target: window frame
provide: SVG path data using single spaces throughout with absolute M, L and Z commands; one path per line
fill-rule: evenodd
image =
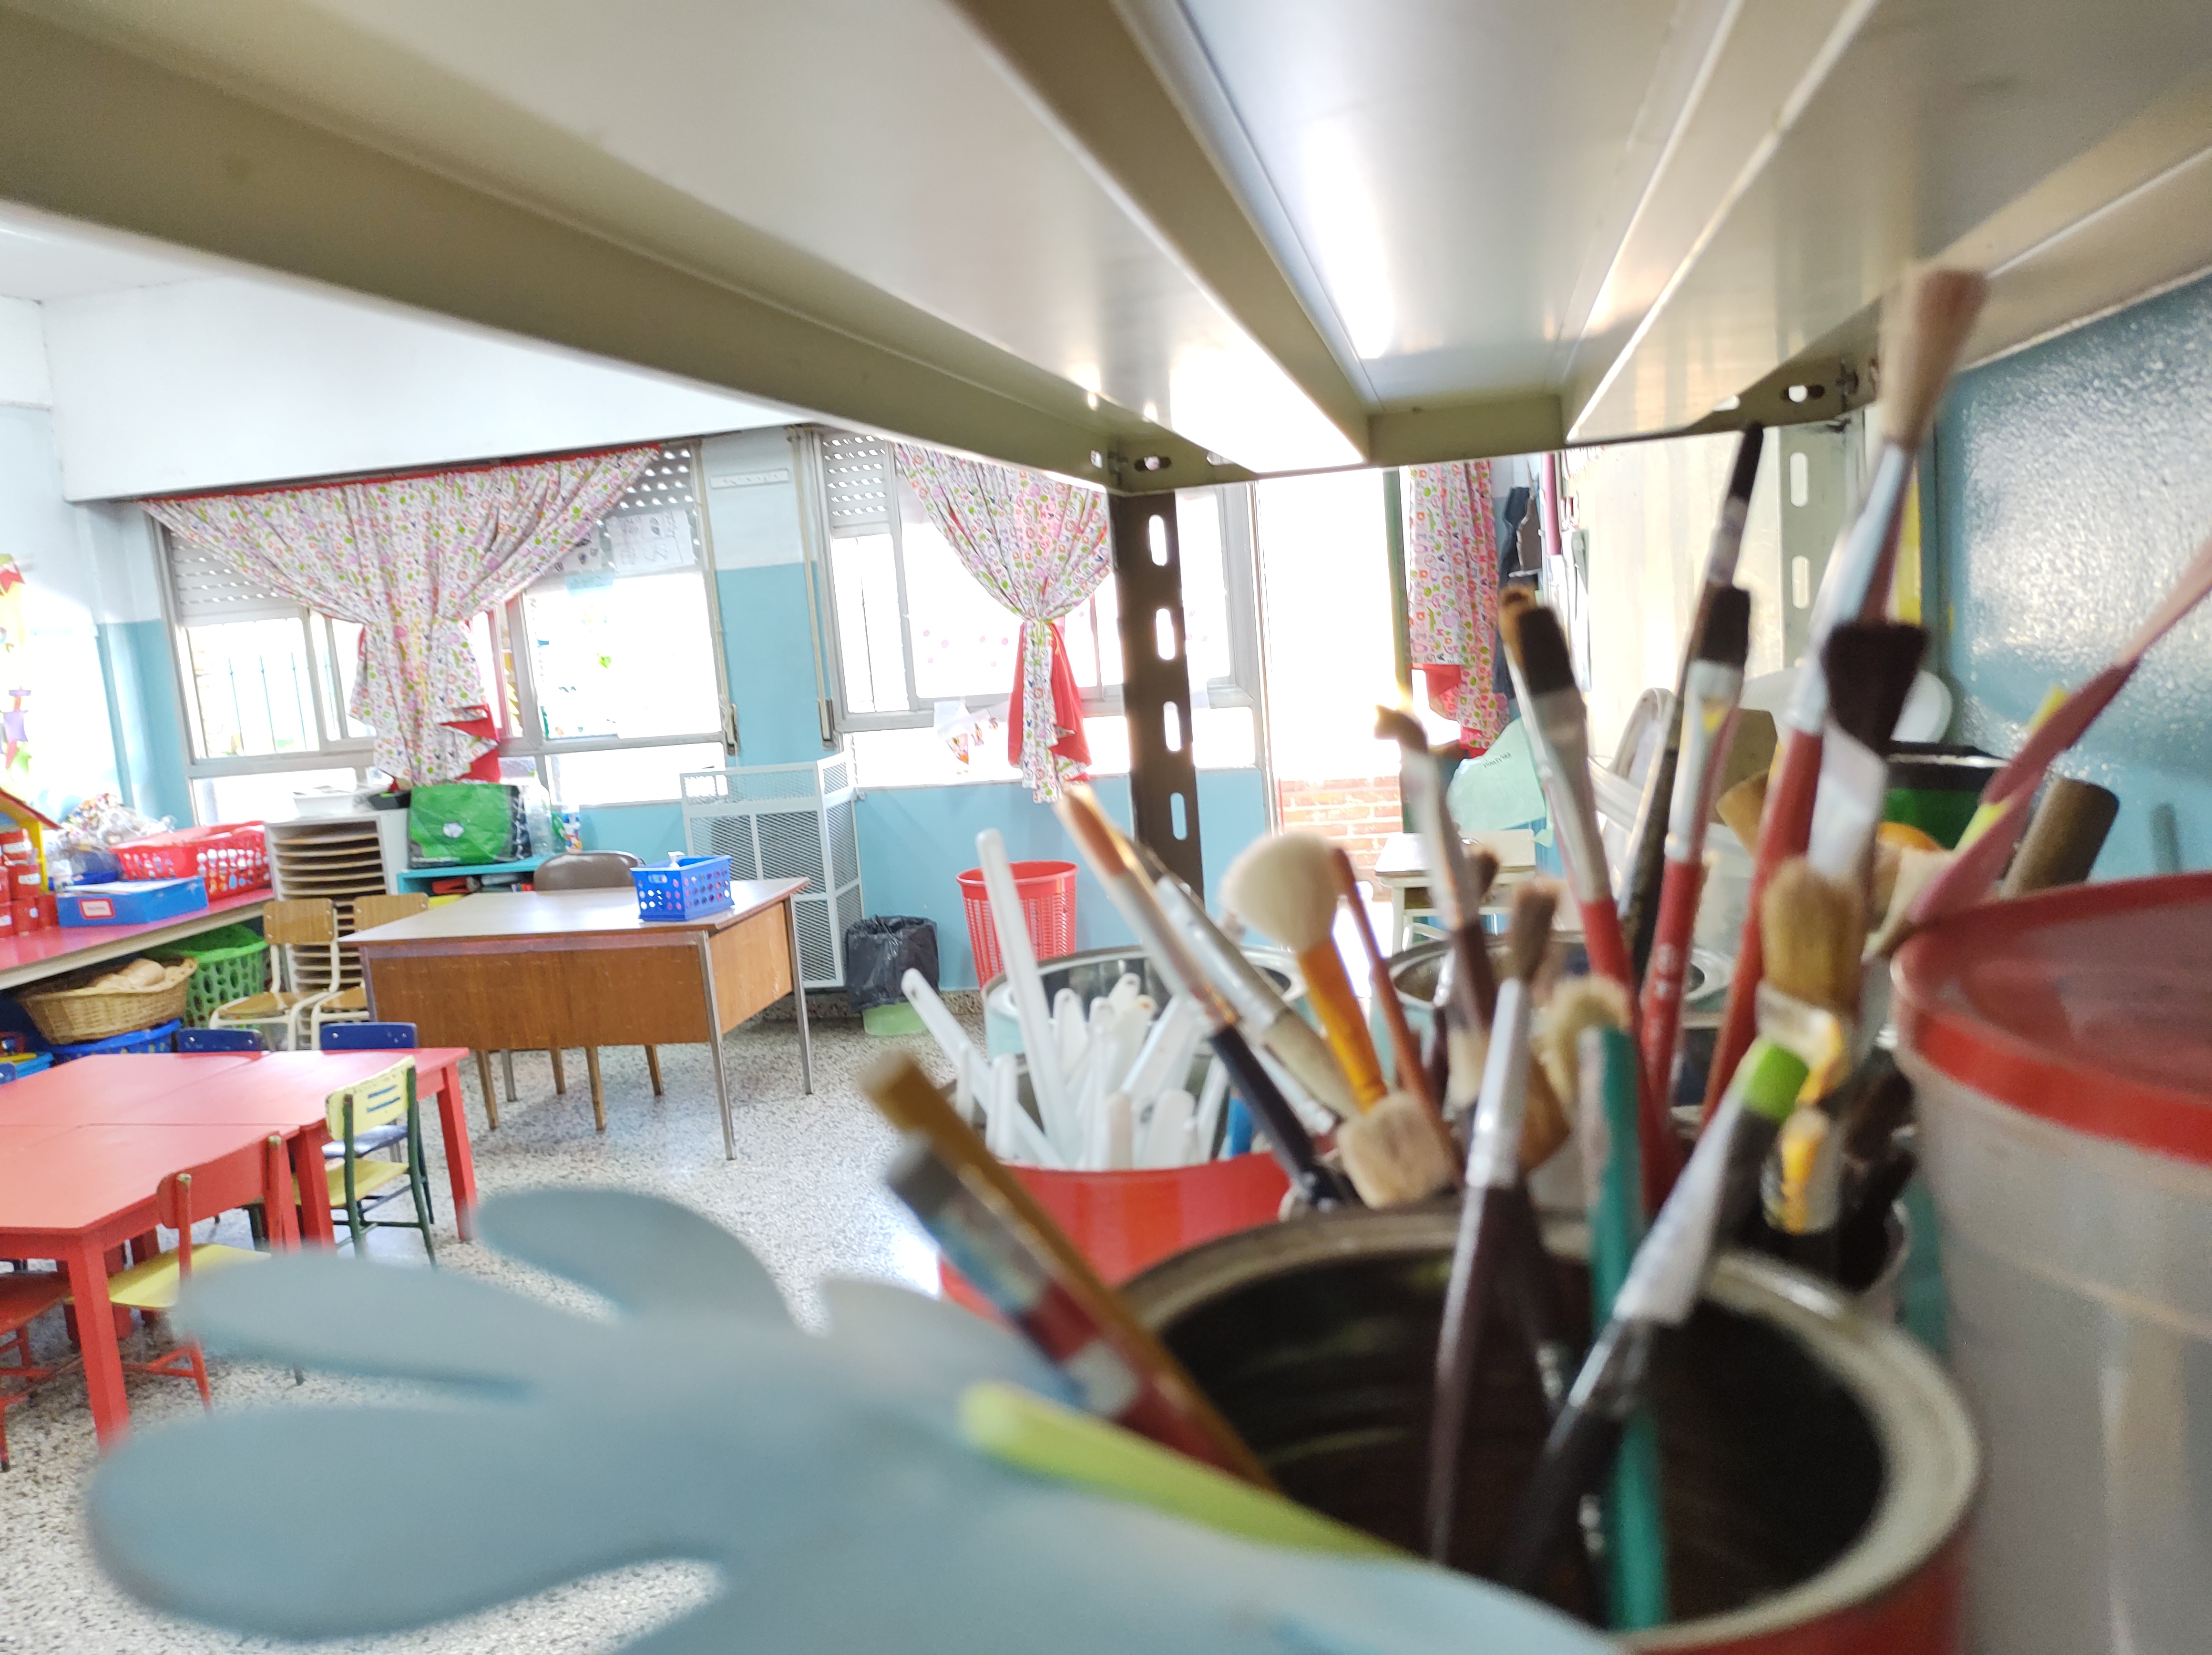
M 704 590 L 719 721 L 716 729 L 648 737 L 550 737 L 544 736 L 529 650 L 514 645 L 526 635 L 521 591 L 485 612 L 494 658 L 489 665 L 503 700 L 491 708 L 499 758 L 529 760 L 550 800 L 554 798 L 552 760 L 603 752 L 719 744 L 725 766 L 737 761 L 737 714 L 732 700 L 700 438 L 665 439 L 663 448 L 684 448 L 690 466 L 698 573 Z M 201 815 L 201 782 L 239 776 L 352 768 L 358 782 L 375 773 L 373 737 L 343 735 L 347 716 L 334 620 L 302 605 L 275 600 L 235 619 L 289 619 L 300 625 L 314 673 L 315 748 L 293 754 L 209 757 L 191 661 L 191 626 L 223 623 L 184 621 L 175 591 L 174 537 L 166 525 L 155 522 L 161 550 L 159 585 L 174 682 L 186 730 L 185 780 L 196 821 Z M 681 794 L 673 791 L 652 797 L 591 800 L 591 809 L 678 802 Z
M 817 645 L 826 670 L 827 716 L 834 731 L 878 731 L 932 727 L 936 701 L 920 698 L 915 682 L 915 652 L 907 600 L 907 573 L 901 514 L 894 494 L 887 517 L 900 604 L 899 631 L 908 708 L 901 712 L 855 711 L 850 702 L 838 603 L 820 427 L 808 427 L 802 434 L 802 470 L 805 484 L 802 529 L 811 593 L 820 591 Z M 1258 606 L 1255 498 L 1249 483 L 1225 483 L 1179 493 L 1212 492 L 1219 515 L 1231 673 L 1192 687 L 1210 707 L 1260 709 L 1261 637 Z M 1085 717 L 1119 716 L 1124 712 L 1121 685 L 1083 690 L 1082 705 Z M 988 711 L 1010 700 L 1009 690 L 981 692 L 959 698 L 969 712 Z

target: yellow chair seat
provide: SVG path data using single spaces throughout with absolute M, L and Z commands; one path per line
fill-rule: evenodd
M 166 1312 L 174 1308 L 181 1276 L 178 1253 L 173 1249 L 108 1277 L 109 1298 L 114 1306 L 144 1311 Z M 197 1277 L 245 1263 L 264 1261 L 269 1255 L 252 1250 L 212 1244 L 194 1246 L 192 1270 Z
M 295 1008 L 317 997 L 315 994 L 288 991 L 272 991 L 227 1003 L 217 1008 L 216 1017 L 243 1021 L 264 1018 L 276 1019 L 284 1017 Z
M 405 1163 L 382 1160 L 356 1160 L 355 1183 L 356 1197 L 364 1198 L 388 1184 L 404 1179 L 409 1174 Z M 326 1167 L 330 1205 L 341 1208 L 344 1203 L 346 1187 L 343 1163 Z
M 365 1015 L 368 1008 L 365 988 L 355 987 L 342 991 L 326 1001 L 321 1009 L 327 1021 L 331 1013 L 360 1013 Z

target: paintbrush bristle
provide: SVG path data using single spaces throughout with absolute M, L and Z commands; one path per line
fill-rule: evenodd
M 1760 771 L 1724 791 L 1716 803 L 1715 811 L 1720 821 L 1732 831 L 1747 851 L 1754 851 L 1758 847 L 1769 777 L 1765 771 Z
M 1514 894 L 1509 932 L 1509 973 L 1526 984 L 1533 982 L 1542 965 L 1548 949 L 1559 888 L 1549 880 L 1533 879 L 1524 882 Z
M 1500 864 L 1495 854 L 1486 848 L 1479 847 L 1469 853 L 1465 864 L 1467 875 L 1466 890 L 1477 906 L 1487 895 L 1498 876 Z M 1472 912 L 1467 917 L 1472 922 Z
M 1848 1017 L 1856 1013 L 1861 979 L 1861 959 L 1865 937 L 1865 912 L 1858 890 L 1823 876 L 1804 858 L 1793 858 L 1777 869 L 1766 888 L 1759 912 L 1765 982 L 1796 999 Z
M 1912 686 L 1928 640 L 1923 628 L 1905 623 L 1853 621 L 1835 627 L 1822 651 L 1821 667 L 1828 683 L 1831 715 L 1840 728 L 1878 755 L 1888 753 L 1896 723 Z
M 1695 645 L 1695 658 L 1717 663 L 1741 671 L 1747 659 L 1751 603 L 1750 594 L 1743 589 L 1730 585 L 1714 593 L 1708 606 L 1702 631 Z
M 1613 1028 L 1626 1030 L 1630 1026 L 1630 1000 L 1626 988 L 1610 979 L 1583 974 L 1560 981 L 1553 991 L 1551 1000 L 1532 1034 L 1533 1052 L 1559 1099 L 1573 1099 L 1581 1096 L 1578 1049 L 1581 1034 L 1592 1028 Z
M 1119 877 L 1127 872 L 1127 864 L 1120 840 L 1086 788 L 1070 787 L 1059 803 L 1057 815 L 1100 877 Z
M 1537 698 L 1559 690 L 1577 688 L 1565 635 L 1554 612 L 1540 604 L 1530 604 L 1521 610 L 1516 628 L 1517 647 L 1516 661 L 1529 694 Z
M 1510 659 L 1516 667 L 1522 663 L 1520 628 L 1522 619 L 1530 609 L 1540 607 L 1534 593 L 1523 586 L 1510 585 L 1500 591 L 1498 603 L 1498 625 L 1501 639 Z
M 1298 954 L 1329 943 L 1338 898 L 1332 844 L 1316 834 L 1285 832 L 1259 840 L 1238 856 L 1224 874 L 1223 900 L 1237 914 L 1280 944 Z
M 1886 309 L 1881 344 L 1881 423 L 1885 440 L 1911 451 L 1919 448 L 1987 296 L 1988 282 L 1979 273 L 1925 267 L 1909 273 L 1896 300 Z
M 1388 1208 L 1419 1201 L 1452 1185 L 1457 1171 L 1432 1118 L 1413 1096 L 1401 1091 L 1391 1093 L 1370 1110 L 1345 1122 L 1337 1131 L 1336 1143 L 1345 1170 L 1362 1201 L 1370 1208 Z
M 1418 719 L 1401 708 L 1377 704 L 1375 734 L 1377 739 L 1395 741 L 1407 755 L 1426 757 L 1430 751 L 1425 731 Z
M 1729 497 L 1747 502 L 1755 485 L 1763 452 L 1764 427 L 1755 421 L 1742 427 L 1739 446 L 1735 457 L 1728 493 Z

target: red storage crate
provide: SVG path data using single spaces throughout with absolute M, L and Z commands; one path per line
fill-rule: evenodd
M 156 835 L 115 849 L 124 880 L 131 881 L 201 876 L 210 898 L 268 887 L 270 880 L 265 836 L 261 822 L 207 826 Z

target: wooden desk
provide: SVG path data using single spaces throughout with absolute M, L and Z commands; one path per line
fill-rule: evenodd
M 1424 846 L 1418 835 L 1403 833 L 1389 835 L 1376 855 L 1373 882 L 1388 894 L 1392 908 L 1386 952 L 1395 955 L 1406 946 L 1406 937 L 1412 918 L 1435 912 Z M 1533 873 L 1533 834 L 1522 828 L 1504 833 L 1474 836 L 1467 840 L 1469 849 L 1487 848 L 1501 860 L 1502 868 L 1486 904 L 1486 914 L 1494 909 L 1502 914 L 1509 906 L 1513 887 Z M 1579 924 L 1563 910 L 1559 922 L 1564 927 Z
M 52 927 L 0 941 L 0 991 L 77 968 L 137 954 L 147 949 L 182 939 L 234 923 L 258 919 L 272 894 L 266 888 L 216 898 L 206 909 L 147 924 L 78 927 Z
M 796 990 L 800 979 L 793 896 L 806 888 L 803 879 L 733 882 L 734 907 L 690 921 L 641 921 L 633 891 L 618 889 L 479 894 L 403 920 L 354 934 L 374 1018 L 413 1022 L 426 1041 L 488 1051 L 622 1045 L 653 1046 L 706 1040 L 712 1056 L 726 1156 L 734 1159 L 734 1131 L 720 1036 Z M 812 1090 L 811 1042 L 804 992 L 795 991 L 805 1088 Z

